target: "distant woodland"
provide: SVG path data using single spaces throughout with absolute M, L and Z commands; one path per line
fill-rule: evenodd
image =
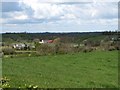
M 61 38 L 61 41 L 67 43 L 79 43 L 83 41 L 84 40 L 93 40 L 91 41 L 96 40 L 94 41 L 98 40 L 97 41 L 104 39 L 106 37 L 116 37 L 118 38 L 120 34 L 120 32 L 115 31 L 117 32 L 108 31 L 110 32 L 107 31 L 105 32 L 90 32 L 76 33 L 78 32 L 72 33 L 47 33 L 49 32 L 43 33 L 25 33 L 27 32 L 19 33 L 3 33 L 2 36 L 2 42 L 6 43 L 21 42 L 31 42 L 29 43 L 33 42 L 33 40 L 37 39 L 42 40 L 46 40 L 44 39 L 51 40 L 49 39 L 54 40 L 56 38 Z

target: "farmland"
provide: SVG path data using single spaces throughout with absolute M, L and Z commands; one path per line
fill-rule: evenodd
M 15 88 L 21 87 L 25 87 L 25 83 L 27 85 L 36 85 L 40 88 L 103 88 L 111 88 L 118 87 L 118 51 L 92 51 L 94 52 L 83 53 L 83 52 L 71 54 L 58 55 L 42 56 L 19 57 L 14 57 L 12 58 L 8 57 L 4 57 L 2 62 L 3 76 L 4 77 L 8 77 L 6 78 L 10 79 L 9 83 L 11 87 L 17 87 Z

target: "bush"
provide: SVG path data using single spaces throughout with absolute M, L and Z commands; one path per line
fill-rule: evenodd
M 4 47 L 6 48 L 2 48 L 2 53 L 3 51 L 4 55 L 8 55 L 15 54 L 15 50 L 13 48 L 9 47 Z

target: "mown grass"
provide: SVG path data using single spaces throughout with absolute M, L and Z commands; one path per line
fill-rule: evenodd
M 18 57 L 12 58 L 3 58 L 3 76 L 5 76 L 10 79 L 10 83 L 9 81 L 11 87 L 23 87 L 26 85 L 24 84 L 31 85 L 38 85 L 38 87 L 43 88 L 103 88 L 101 87 L 108 88 L 113 88 L 118 87 L 118 55 L 117 51 L 97 51 L 95 52 L 85 53 L 81 53 L 65 55 L 46 56 L 34 57 L 22 57 L 16 58 Z

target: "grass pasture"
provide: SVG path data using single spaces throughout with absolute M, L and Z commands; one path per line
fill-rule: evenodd
M 41 88 L 103 88 L 113 88 L 118 87 L 118 56 L 117 51 L 96 51 L 94 52 L 86 53 L 82 53 L 63 55 L 48 56 L 30 57 L 19 57 L 7 58 L 3 58 L 3 69 L 3 76 L 9 78 L 10 80 L 9 84 L 10 84 L 11 87 L 23 87 L 26 85 L 24 84 L 31 85 L 36 85 Z

